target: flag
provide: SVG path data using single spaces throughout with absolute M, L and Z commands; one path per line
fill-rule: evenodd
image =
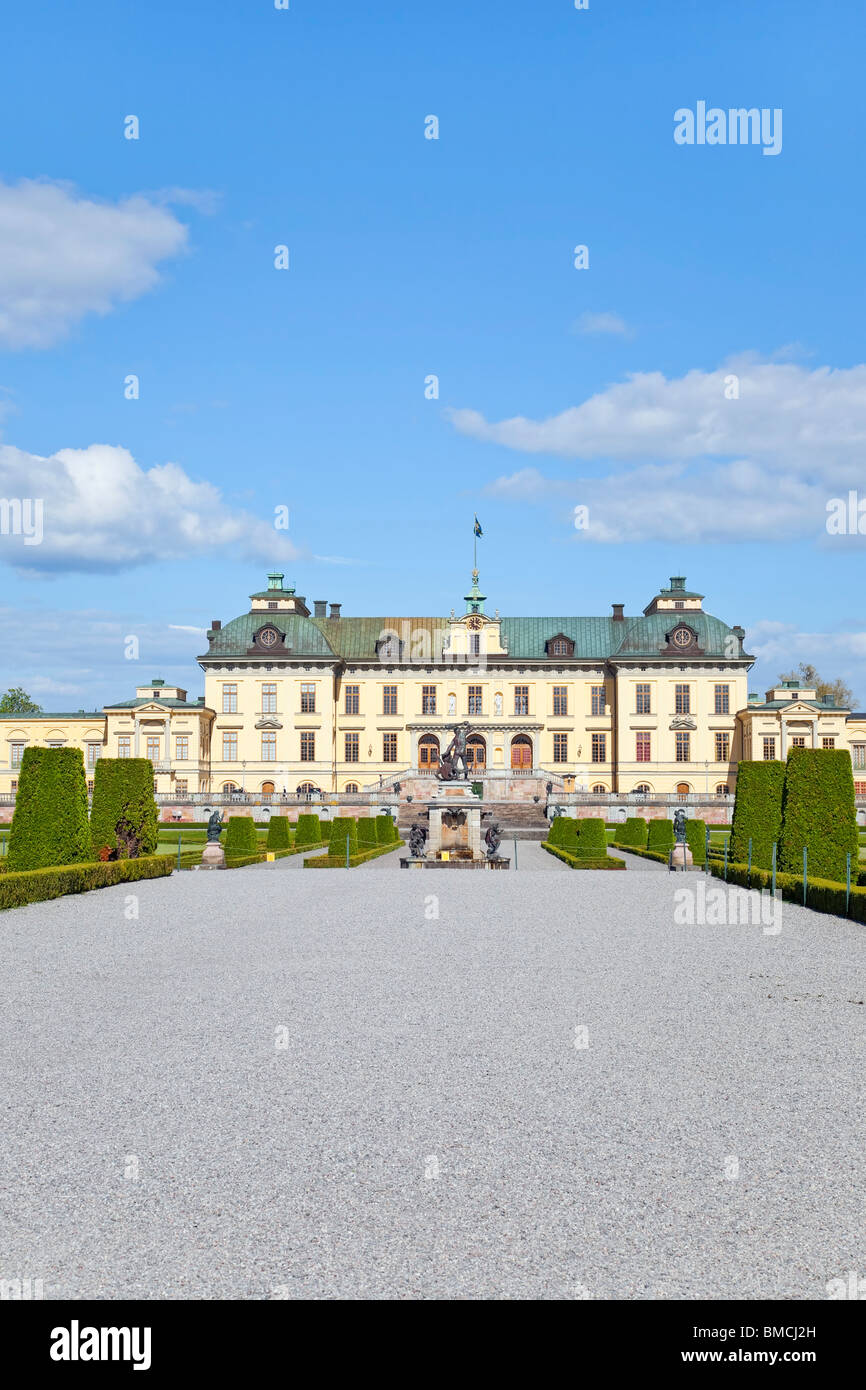
M 477 537 L 481 537 L 483 533 L 481 526 L 476 515 L 474 519 L 474 535 Z

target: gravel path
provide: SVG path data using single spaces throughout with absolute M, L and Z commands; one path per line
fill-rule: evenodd
M 0 1138 L 3 1232 L 0 1278 L 42 1278 L 46 1297 L 269 1298 L 824 1298 L 827 1280 L 866 1269 L 866 1176 L 862 1135 L 864 1052 L 864 928 L 787 905 L 778 935 L 754 925 L 680 925 L 683 902 L 699 903 L 703 876 L 636 873 L 401 874 L 389 891 L 382 875 L 304 872 L 285 885 L 282 872 L 301 857 L 281 864 L 117 887 L 2 914 L 3 1092 Z M 726 905 L 758 901 L 734 888 Z

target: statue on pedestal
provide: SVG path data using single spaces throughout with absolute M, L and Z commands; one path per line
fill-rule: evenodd
M 410 828 L 408 844 L 411 858 L 420 858 L 424 857 L 424 848 L 428 833 L 427 828 L 418 821 L 415 821 Z
M 458 773 L 458 764 L 462 769 L 463 780 L 468 780 L 468 766 L 466 758 L 466 748 L 470 727 L 469 721 L 463 721 L 454 726 L 452 739 L 440 760 L 440 764 L 436 774 L 439 780 L 446 781 L 454 780 Z
M 493 858 L 497 856 L 501 840 L 501 833 L 499 824 L 496 820 L 492 820 L 485 833 L 484 837 L 487 848 L 487 858 Z

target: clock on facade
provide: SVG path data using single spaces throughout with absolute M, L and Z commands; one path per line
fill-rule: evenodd
M 690 629 L 686 628 L 677 628 L 672 635 L 672 639 L 675 644 L 680 647 L 686 647 L 692 644 L 693 635 Z
M 483 626 L 483 620 L 477 616 L 473 616 L 468 619 L 467 623 L 467 627 L 473 630 L 480 630 Z
M 258 639 L 259 644 L 270 649 L 279 643 L 279 633 L 274 627 L 265 627 L 259 632 Z

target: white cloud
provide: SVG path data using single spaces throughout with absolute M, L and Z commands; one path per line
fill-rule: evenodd
M 761 620 L 750 625 L 746 630 L 745 649 L 756 657 L 756 665 L 750 674 L 749 687 L 762 693 L 775 683 L 781 672 L 797 668 L 801 662 L 813 664 L 824 679 L 844 679 L 854 691 L 856 707 L 861 710 L 866 702 L 866 631 L 803 632 L 795 624 L 769 620 Z
M 625 321 L 618 315 L 612 312 L 602 312 L 594 313 L 587 311 L 579 316 L 574 325 L 575 330 L 580 333 L 588 335 L 617 335 L 629 337 L 633 337 L 633 331 Z
M 299 552 L 274 526 L 227 502 L 213 483 L 193 481 L 177 463 L 164 463 L 145 471 L 123 447 L 95 444 L 83 449 L 66 449 L 46 458 L 8 446 L 0 446 L 0 499 L 43 499 L 43 543 L 27 544 L 24 535 L 0 534 L 0 558 L 21 570 L 48 572 L 65 571 L 112 571 L 152 562 L 189 558 L 230 548 L 233 556 L 268 562 L 294 559 Z
M 786 540 L 810 534 L 828 545 L 863 544 L 863 538 L 826 536 L 827 502 L 863 485 L 866 450 L 866 364 L 838 370 L 742 358 L 711 372 L 695 370 L 670 381 L 660 373 L 640 373 L 597 394 L 581 404 L 542 421 L 519 416 L 493 423 L 475 410 L 453 410 L 448 416 L 459 433 L 521 452 L 546 453 L 594 463 L 595 473 L 579 479 L 546 478 L 538 469 L 523 469 L 495 480 L 489 490 L 500 495 L 543 500 L 569 490 L 575 503 L 591 506 L 590 526 L 581 536 L 591 540 L 616 541 L 654 538 L 716 541 L 748 538 Z
M 112 204 L 84 197 L 66 183 L 25 180 L 14 186 L 0 183 L 0 345 L 9 348 L 41 348 L 64 338 L 73 326 L 89 313 L 108 314 L 118 303 L 134 299 L 152 289 L 159 281 L 158 263 L 185 251 L 188 230 L 162 202 L 138 194 Z

